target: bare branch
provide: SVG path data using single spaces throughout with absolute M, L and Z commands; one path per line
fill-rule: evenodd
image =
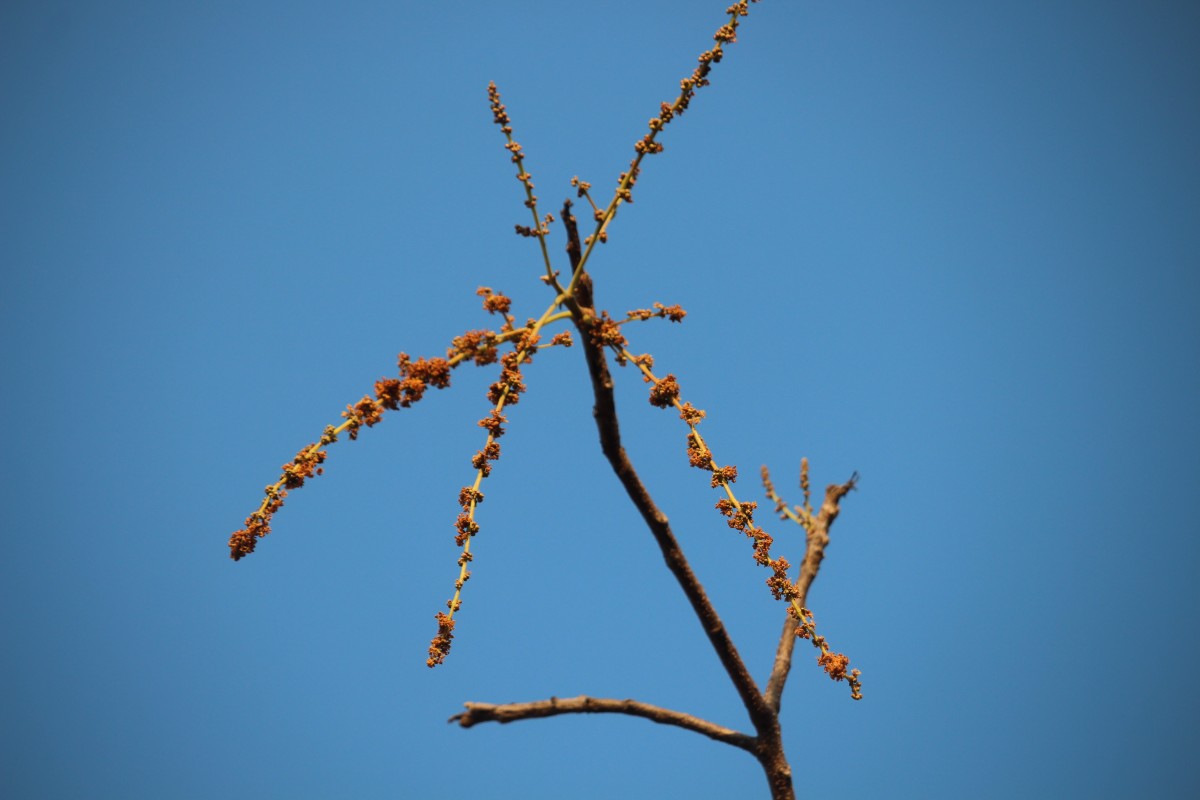
M 796 585 L 800 592 L 798 604 L 807 607 L 807 594 L 818 572 L 830 539 L 829 531 L 840 510 L 840 500 L 857 486 L 858 474 L 854 473 L 846 483 L 829 485 L 819 512 L 813 519 L 805 556 Z M 790 614 L 785 620 L 765 695 L 766 702 L 776 713 L 780 709 L 783 690 L 789 674 L 798 623 Z
M 597 713 L 615 713 L 641 717 L 660 724 L 676 726 L 702 734 L 710 738 L 754 753 L 756 741 L 754 737 L 715 724 L 688 714 L 629 699 L 623 700 L 581 696 L 563 699 L 552 697 L 547 700 L 522 703 L 496 704 L 469 702 L 465 704 L 467 710 L 448 719 L 466 728 L 485 722 L 497 722 L 504 724 L 521 720 L 548 717 L 564 714 Z

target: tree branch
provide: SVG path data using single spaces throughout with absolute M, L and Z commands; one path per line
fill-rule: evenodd
M 564 714 L 595 713 L 615 713 L 641 717 L 660 724 L 676 726 L 702 734 L 710 738 L 754 753 L 756 741 L 754 737 L 715 724 L 688 714 L 629 699 L 623 700 L 581 696 L 563 699 L 552 697 L 547 700 L 522 703 L 494 704 L 469 702 L 465 704 L 467 710 L 448 719 L 466 728 L 485 722 L 497 722 L 504 724 L 521 720 L 548 717 Z
M 830 540 L 829 531 L 840 510 L 840 500 L 857 486 L 858 476 L 855 472 L 845 484 L 829 484 L 819 512 L 815 518 L 808 536 L 806 553 L 795 585 L 800 592 L 798 600 L 800 606 L 807 606 L 807 594 L 818 573 Z M 785 620 L 765 695 L 766 703 L 777 713 L 780 709 L 782 695 L 790 670 L 798 623 L 792 616 L 788 615 Z
M 595 397 L 594 415 L 603 452 L 634 505 L 638 509 L 660 548 L 665 562 L 681 587 L 749 714 L 759 734 L 778 726 L 775 714 L 767 705 L 700 582 L 692 570 L 670 527 L 667 517 L 654 502 L 623 449 L 616 410 L 612 378 L 602 346 L 592 340 L 590 330 L 596 316 L 593 304 L 582 301 L 591 299 L 591 277 L 584 272 L 576 286 L 582 290 L 568 305 L 581 338 Z M 578 233 L 568 200 L 564 205 L 562 218 L 568 234 L 567 250 L 573 261 L 578 250 Z

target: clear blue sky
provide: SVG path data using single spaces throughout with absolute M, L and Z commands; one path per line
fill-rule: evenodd
M 548 303 L 535 246 L 511 233 L 527 216 L 484 91 L 499 83 L 543 202 L 553 209 L 578 174 L 606 197 L 660 101 L 670 99 L 722 18 L 723 2 L 486 3 L 44 2 L 0 7 L 0 236 L 4 420 L 0 794 L 7 798 L 451 798 L 766 797 L 761 771 L 749 756 L 691 733 L 625 717 L 571 717 L 462 730 L 445 722 L 467 700 L 502 702 L 581 694 L 640 698 L 745 730 L 749 724 L 701 631 L 599 453 L 580 351 L 547 352 L 530 369 L 481 510 L 477 560 L 449 662 L 429 671 L 424 652 L 454 577 L 456 494 L 470 477 L 491 371 L 457 372 L 454 386 L 332 450 L 326 476 L 295 493 L 255 555 L 234 564 L 225 543 L 287 459 L 393 368 L 396 352 L 440 355 L 453 335 L 489 324 L 473 292 L 481 284 L 509 292 L 522 319 Z M 863 670 L 865 700 L 855 704 L 802 653 L 784 701 L 783 725 L 800 795 L 860 798 L 1195 797 L 1196 637 L 1200 461 L 1200 11 L 1188 2 L 764 2 L 686 116 L 672 127 L 593 264 L 599 305 L 618 312 L 660 301 L 685 305 L 685 324 L 643 323 L 630 333 L 709 415 L 703 427 L 720 461 L 740 465 L 747 496 L 764 462 L 792 497 L 802 454 L 818 487 L 859 472 L 810 600 L 823 632 Z M 682 424 L 646 403 L 644 384 L 625 371 L 618 392 L 628 446 L 759 680 L 765 680 L 782 616 L 747 548 L 710 508 L 717 496 L 685 461 Z M 798 559 L 801 532 L 775 524 L 780 551 Z

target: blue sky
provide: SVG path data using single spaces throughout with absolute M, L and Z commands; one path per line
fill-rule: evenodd
M 445 723 L 463 704 L 585 695 L 638 698 L 747 730 L 746 714 L 598 449 L 580 351 L 545 352 L 530 369 L 481 510 L 476 561 L 451 658 L 432 671 L 424 652 L 454 578 L 456 494 L 469 481 L 492 371 L 456 372 L 454 387 L 332 449 L 326 475 L 294 494 L 254 556 L 234 564 L 224 544 L 290 456 L 395 367 L 396 352 L 439 356 L 455 334 L 490 324 L 473 291 L 486 284 L 512 295 L 518 317 L 539 314 L 549 300 L 535 246 L 510 231 L 528 219 L 484 91 L 498 82 L 544 205 L 556 209 L 576 174 L 606 198 L 660 100 L 669 100 L 722 19 L 720 2 L 590 3 L 6 3 L 0 11 L 0 228 L 5 459 L 0 794 L 14 798 L 554 798 L 767 796 L 758 765 L 744 753 L 687 732 L 624 717 L 569 717 L 463 730 Z M 823 633 L 863 671 L 865 699 L 856 704 L 802 652 L 784 700 L 783 725 L 800 797 L 1194 797 L 1195 636 L 1200 372 L 1200 11 L 1183 2 L 828 3 L 763 1 L 687 115 L 671 126 L 592 264 L 598 305 L 618 313 L 660 300 L 689 310 L 685 324 L 641 323 L 629 333 L 709 416 L 702 426 L 720 461 L 739 465 L 746 496 L 762 463 L 795 501 L 798 460 L 807 455 L 817 487 L 861 473 L 860 490 L 847 498 L 810 603 Z M 745 546 L 710 507 L 717 496 L 685 461 L 683 425 L 646 402 L 644 384 L 623 371 L 617 393 L 629 452 L 676 531 L 756 677 L 765 680 L 782 618 Z M 798 561 L 801 532 L 774 524 L 779 551 Z

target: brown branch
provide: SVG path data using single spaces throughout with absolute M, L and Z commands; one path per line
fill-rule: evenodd
M 840 500 L 857 486 L 858 474 L 854 473 L 845 484 L 829 484 L 820 511 L 812 520 L 812 528 L 809 533 L 806 553 L 795 585 L 799 591 L 798 602 L 801 607 L 807 606 L 807 594 L 818 573 L 830 540 L 829 530 L 840 512 Z M 788 614 L 785 620 L 765 695 L 766 703 L 777 713 L 781 705 L 782 694 L 790 671 L 798 624 L 797 620 Z
M 576 300 L 572 309 L 573 317 L 581 336 L 595 398 L 594 415 L 603 451 L 634 505 L 639 511 L 659 546 L 665 561 L 686 595 L 752 719 L 755 727 L 770 726 L 773 717 L 702 585 L 692 570 L 670 527 L 667 517 L 655 504 L 623 448 L 613 392 L 613 382 L 602 346 L 592 341 L 589 329 L 596 318 L 594 307 L 579 302 L 586 296 L 590 300 L 591 278 L 584 272 L 578 285 L 586 290 Z M 574 218 L 569 212 L 569 205 L 564 205 L 563 221 L 570 240 L 579 241 Z M 572 246 L 568 243 L 568 252 L 572 254 Z
M 579 272 L 573 295 L 565 301 L 579 332 L 594 392 L 594 414 L 602 449 L 614 472 L 650 530 L 670 571 L 682 589 L 749 715 L 756 732 L 752 751 L 763 767 L 774 800 L 791 800 L 794 796 L 791 769 L 784 752 L 777 712 L 766 701 L 746 667 L 724 625 L 691 567 L 671 529 L 666 515 L 657 507 L 633 466 L 622 445 L 611 376 L 602 344 L 593 340 L 590 331 L 597 318 L 592 299 L 592 282 L 587 272 Z M 562 218 L 568 237 L 567 249 L 574 271 L 577 267 L 578 233 L 569 202 L 564 205 Z
M 464 728 L 486 722 L 497 722 L 504 724 L 521 720 L 582 713 L 615 713 L 641 717 L 660 724 L 676 726 L 702 734 L 710 738 L 755 753 L 756 738 L 684 713 L 629 699 L 623 700 L 580 696 L 563 699 L 552 697 L 547 700 L 522 703 L 496 704 L 468 702 L 464 704 L 467 711 L 450 717 L 449 722 L 456 722 Z

